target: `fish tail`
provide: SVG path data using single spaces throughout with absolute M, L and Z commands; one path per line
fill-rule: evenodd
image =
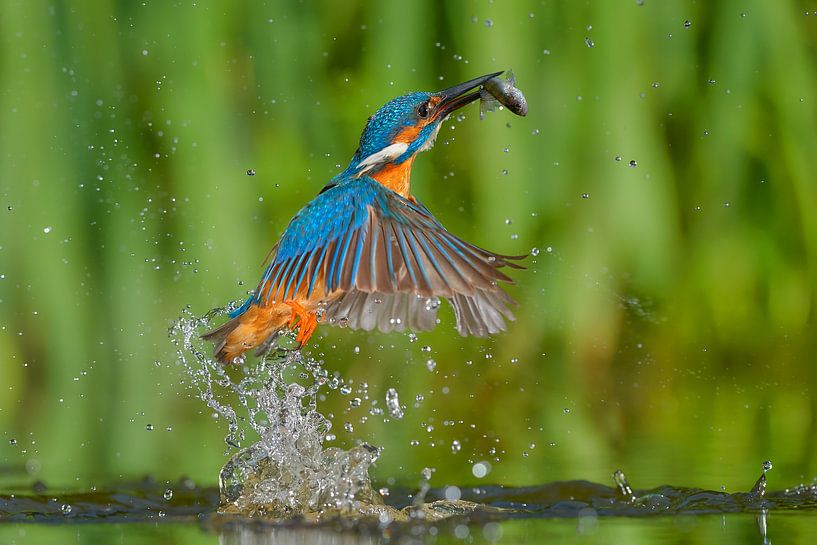
M 485 113 L 494 111 L 500 106 L 500 102 L 484 89 L 480 89 L 480 120 L 483 120 L 485 116 Z
M 251 305 L 242 313 L 234 317 L 224 324 L 202 335 L 201 339 L 214 342 L 213 354 L 215 359 L 224 364 L 232 363 L 242 356 L 246 351 L 258 347 L 262 347 L 282 329 L 287 325 L 291 311 L 288 306 L 281 304 L 273 304 L 265 306 Z

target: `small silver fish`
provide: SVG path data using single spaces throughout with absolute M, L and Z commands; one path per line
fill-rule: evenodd
M 503 106 L 518 116 L 526 116 L 528 109 L 527 103 L 523 93 L 519 89 L 515 87 L 516 80 L 513 71 L 509 70 L 506 74 L 506 80 L 496 76 L 485 82 L 480 90 L 480 119 L 483 119 L 486 112 L 496 110 L 499 106 Z

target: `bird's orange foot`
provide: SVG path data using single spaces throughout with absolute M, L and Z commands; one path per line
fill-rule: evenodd
M 292 313 L 289 321 L 287 325 L 292 329 L 298 327 L 298 332 L 296 339 L 300 347 L 304 346 L 311 336 L 316 328 L 318 320 L 315 314 L 308 311 L 299 303 L 293 300 L 283 302 L 292 308 Z

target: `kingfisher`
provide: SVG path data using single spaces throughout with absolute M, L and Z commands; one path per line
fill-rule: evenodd
M 445 300 L 453 307 L 460 336 L 486 337 L 506 330 L 505 320 L 515 319 L 510 307 L 517 304 L 499 285 L 514 282 L 502 269 L 506 267 L 521 269 L 517 261 L 527 257 L 495 254 L 465 241 L 449 232 L 410 191 L 411 168 L 418 154 L 432 148 L 444 121 L 451 113 L 480 98 L 483 84 L 502 73 L 497 71 L 436 92 L 414 92 L 393 99 L 370 116 L 359 141 L 359 145 L 347 167 L 331 179 L 314 198 L 296 214 L 269 253 L 262 279 L 241 306 L 230 313 L 230 320 L 201 337 L 214 342 L 214 357 L 222 363 L 241 362 L 247 350 L 256 349 L 259 356 L 271 348 L 279 334 L 297 330 L 296 343 L 302 348 L 320 322 L 369 331 L 426 331 L 435 328 L 440 301 Z

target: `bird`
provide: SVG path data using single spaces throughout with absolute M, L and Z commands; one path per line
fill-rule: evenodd
M 347 167 L 333 178 L 291 220 L 276 244 L 270 250 L 261 280 L 242 305 L 229 313 L 230 320 L 201 336 L 213 343 L 214 358 L 224 364 L 242 362 L 246 351 L 256 349 L 259 356 L 270 350 L 278 336 L 297 329 L 296 343 L 300 349 L 307 343 L 319 322 L 370 331 L 426 331 L 435 328 L 441 300 L 447 301 L 454 309 L 457 331 L 463 336 L 487 337 L 506 330 L 505 320 L 515 320 L 511 308 L 517 304 L 499 285 L 515 283 L 502 268 L 524 269 L 518 262 L 527 255 L 502 255 L 478 247 L 450 233 L 410 191 L 410 173 L 417 155 L 432 148 L 444 121 L 453 112 L 480 98 L 481 86 L 503 72 L 481 76 L 437 92 L 414 92 L 392 99 L 370 116 L 361 135 L 358 147 Z

